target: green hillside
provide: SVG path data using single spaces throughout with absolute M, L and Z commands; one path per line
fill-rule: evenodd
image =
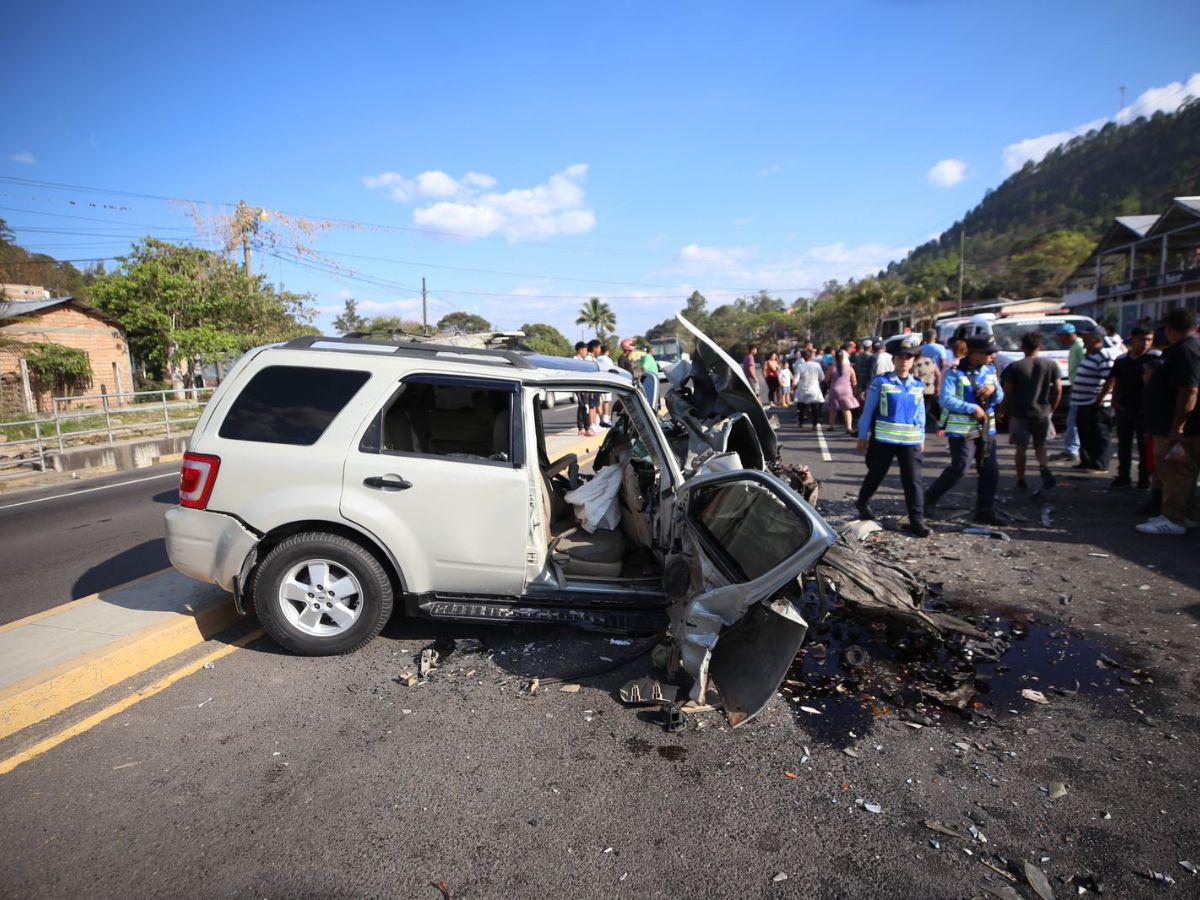
M 1062 278 L 1081 260 L 1116 215 L 1162 212 L 1173 197 L 1200 194 L 1200 102 L 1191 101 L 1174 114 L 1162 113 L 1121 126 L 1111 124 L 1059 146 L 1038 163 L 1028 163 L 993 190 L 960 221 L 937 238 L 913 250 L 903 261 L 888 266 L 887 274 L 911 282 L 934 262 L 957 264 L 960 233 L 965 226 L 966 292 L 969 297 L 1026 296 L 1055 291 Z

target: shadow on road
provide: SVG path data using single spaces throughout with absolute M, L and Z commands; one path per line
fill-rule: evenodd
M 71 594 L 72 600 L 100 592 L 143 576 L 166 568 L 170 565 L 165 549 L 165 540 L 161 538 L 144 542 L 121 552 L 88 569 L 74 583 Z
M 173 488 L 159 493 L 152 497 L 153 502 L 168 505 L 178 505 L 178 488 Z

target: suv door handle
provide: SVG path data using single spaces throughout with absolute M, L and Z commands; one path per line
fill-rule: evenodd
M 363 482 L 364 486 L 375 489 L 387 491 L 398 491 L 407 489 L 412 486 L 410 482 L 395 474 L 390 474 L 382 476 L 374 476 L 365 478 Z

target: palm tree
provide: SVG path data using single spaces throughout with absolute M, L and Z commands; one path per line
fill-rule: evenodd
M 575 324 L 590 328 L 598 336 L 615 332 L 616 326 L 616 315 L 608 304 L 597 297 L 591 297 L 580 309 Z

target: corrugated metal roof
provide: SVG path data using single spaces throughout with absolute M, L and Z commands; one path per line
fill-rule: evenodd
M 1174 202 L 1200 215 L 1200 196 L 1191 196 L 1187 197 L 1178 197 L 1174 198 Z
M 1157 215 L 1132 215 L 1116 217 L 1116 221 L 1122 225 L 1140 236 L 1144 236 L 1157 221 L 1160 217 Z
M 8 316 L 26 315 L 63 304 L 72 300 L 71 296 L 37 300 L 15 300 L 5 302 L 4 308 Z

